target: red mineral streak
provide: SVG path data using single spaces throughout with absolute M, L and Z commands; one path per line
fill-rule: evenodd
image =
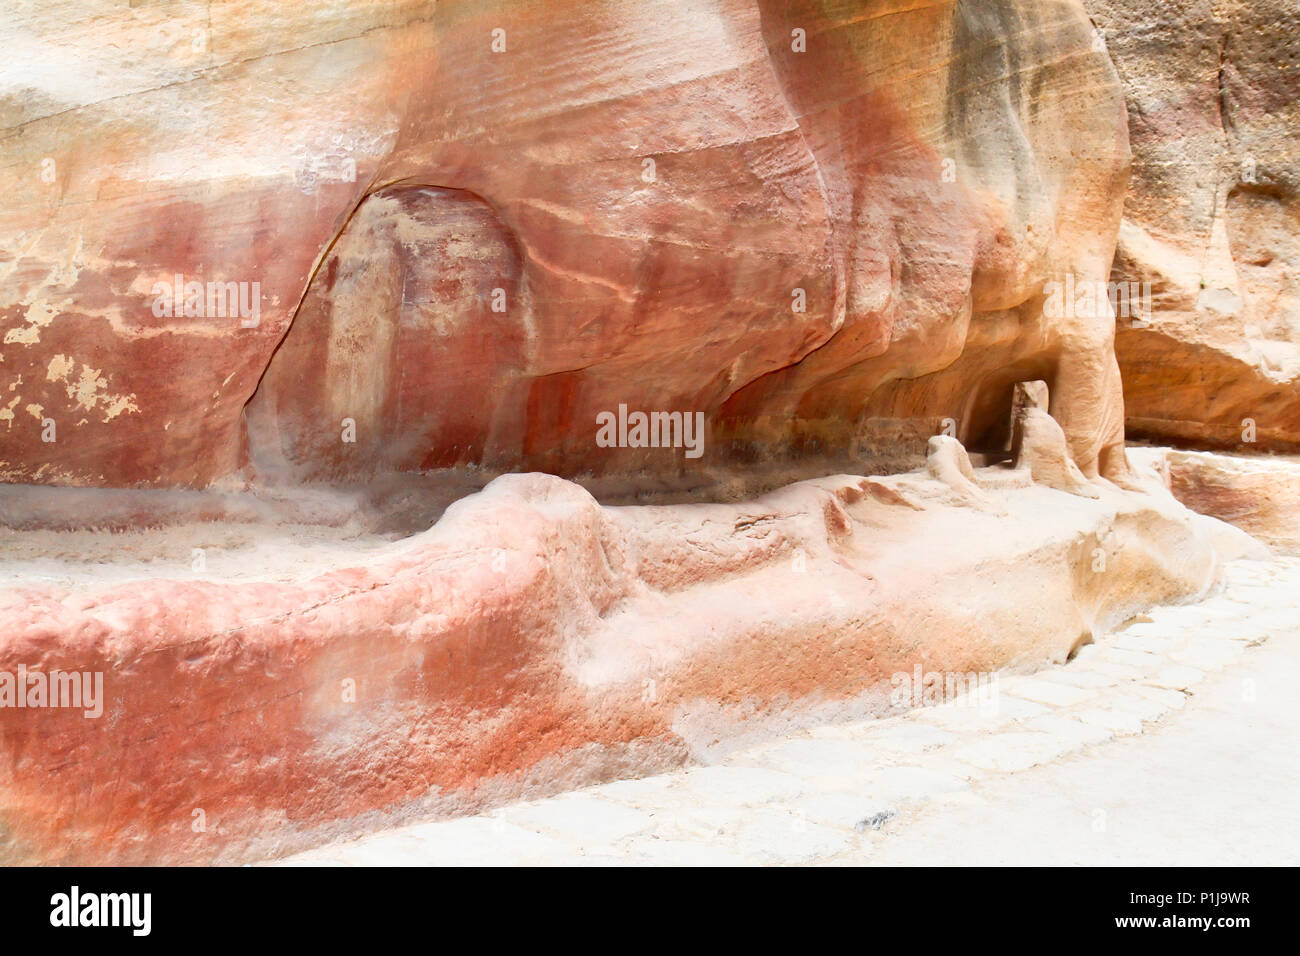
M 1056 660 L 1128 614 L 1210 588 L 1229 530 L 1191 515 L 1123 459 L 1124 412 L 1111 318 L 1048 317 L 1043 286 L 1066 275 L 1101 282 L 1110 274 L 1130 166 L 1123 86 L 1076 0 L 849 4 L 736 0 L 645 3 L 347 2 L 327 17 L 263 0 L 204 10 L 205 49 L 160 40 L 158 13 L 95 2 L 83 22 L 34 8 L 18 23 L 49 55 L 24 96 L 6 100 L 0 243 L 0 479 L 63 489 L 9 488 L 0 497 L 8 525 L 25 529 L 154 526 L 154 567 L 63 587 L 30 568 L 0 594 L 0 667 L 104 673 L 104 715 L 0 707 L 0 861 L 34 863 L 236 862 L 268 857 L 402 818 L 454 813 L 703 757 L 731 737 L 824 714 L 877 714 L 890 674 L 914 668 L 967 672 Z M 819 455 L 875 471 L 921 454 L 944 418 L 973 451 L 1006 451 L 1013 385 L 1046 382 L 1060 447 L 1093 482 L 1094 500 L 991 472 L 967 488 L 943 470 L 886 478 L 830 477 L 735 503 L 698 504 L 713 470 L 772 487 Z M 180 574 L 171 551 L 198 519 L 225 518 L 196 539 L 283 528 L 285 511 L 364 527 L 431 468 L 455 468 L 463 486 L 515 471 L 450 507 L 438 522 L 393 518 L 411 538 L 335 554 L 326 573 Z M 705 414 L 709 430 L 697 476 L 680 449 L 600 447 L 594 417 L 619 406 Z M 258 283 L 260 317 L 154 315 L 154 284 L 183 281 Z M 1266 270 L 1279 211 L 1269 192 L 1222 191 L 1232 241 Z M 1189 395 L 1167 371 L 1130 383 L 1156 420 L 1185 418 Z M 559 474 L 629 491 L 675 489 L 692 504 L 609 508 Z M 1206 431 L 1260 392 L 1237 358 L 1210 362 L 1227 380 Z M 85 575 L 118 540 L 74 530 L 49 545 L 86 551 L 51 574 Z M 1154 271 L 1141 231 L 1122 234 L 1120 269 Z M 94 60 L 106 29 L 132 57 Z M 1280 412 L 1259 433 L 1281 442 L 1294 421 Z M 364 487 L 320 502 L 314 482 Z M 1156 288 L 1188 293 L 1168 260 Z M 1166 367 L 1188 348 L 1185 329 L 1161 355 Z M 1275 268 L 1255 288 L 1287 289 Z M 1104 540 L 1109 572 L 1090 570 Z

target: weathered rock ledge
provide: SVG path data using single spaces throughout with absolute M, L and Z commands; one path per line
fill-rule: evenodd
M 507 475 L 451 506 L 433 528 L 304 580 L 227 582 L 159 577 L 67 590 L 32 579 L 0 592 L 0 670 L 103 671 L 105 700 L 98 720 L 71 709 L 0 709 L 0 859 L 7 863 L 177 863 L 264 859 L 403 820 L 473 811 L 505 800 L 664 769 L 815 719 L 884 711 L 890 674 L 914 669 L 966 673 L 1060 661 L 1096 634 L 1153 604 L 1195 599 L 1215 586 L 1221 559 L 1249 543 L 1239 531 L 1187 511 L 1149 474 L 1140 493 L 1095 481 L 1096 499 L 1030 484 L 1022 472 L 976 469 L 977 500 L 924 471 L 884 478 L 841 476 L 802 482 L 745 503 L 607 508 L 574 483 L 541 474 Z

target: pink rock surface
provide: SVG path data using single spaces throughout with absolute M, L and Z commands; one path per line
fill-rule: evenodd
M 1162 450 L 1154 455 L 1176 497 L 1191 509 L 1231 524 L 1282 552 L 1300 553 L 1300 460 L 1294 456 L 1239 456 L 1215 453 Z
M 97 2 L 71 19 L 58 7 L 27 8 L 10 23 L 22 92 L 6 101 L 6 208 L 0 215 L 0 478 L 28 483 L 203 486 L 250 466 L 269 479 L 362 477 L 377 469 L 472 463 L 505 470 L 672 474 L 691 464 L 672 451 L 597 446 L 595 415 L 618 408 L 704 413 L 714 465 L 851 447 L 920 453 L 944 417 L 974 450 L 1002 427 L 1015 380 L 1047 379 L 1073 454 L 1084 473 L 1121 472 L 1122 403 L 1108 317 L 1049 319 L 1043 285 L 1067 274 L 1104 280 L 1110 266 L 1129 157 L 1122 91 L 1079 3 L 773 3 L 738 0 L 606 3 L 350 3 L 328 16 L 269 2 L 170 16 Z M 157 283 L 257 285 L 261 312 L 254 328 L 229 315 L 154 315 Z M 108 29 L 128 57 L 86 55 Z M 341 440 L 345 417 L 355 423 L 356 443 Z
M 164 576 L 69 590 L 35 582 L 0 591 L 0 671 L 99 671 L 105 676 L 102 717 L 67 708 L 0 708 L 0 859 L 9 863 L 234 862 L 271 856 L 396 820 L 471 810 L 503 800 L 659 769 L 703 756 L 727 740 L 772 731 L 815 715 L 880 713 L 887 708 L 890 675 L 915 668 L 965 673 L 1058 660 L 1099 631 L 1152 604 L 1198 594 L 1214 582 L 1218 564 L 1203 523 L 1166 494 L 1104 490 L 1099 501 L 1037 487 L 987 491 L 1004 505 L 1001 515 L 958 505 L 945 484 L 920 474 L 878 480 L 843 476 L 798 484 L 748 503 L 602 508 L 580 487 L 549 475 L 508 475 L 452 506 L 436 526 L 355 563 L 296 583 L 194 581 Z
M 0 674 L 53 669 L 104 674 L 103 716 L 62 708 L 0 708 L 0 861 L 32 863 L 233 862 L 272 856 L 401 818 L 463 812 L 506 799 L 661 768 L 817 713 L 877 713 L 891 674 L 916 667 L 965 672 L 1062 659 L 1096 632 L 1149 605 L 1200 594 L 1217 580 L 1216 532 L 1125 462 L 1123 402 L 1109 311 L 1052 312 L 1049 283 L 1104 282 L 1113 259 L 1130 157 L 1122 88 L 1078 0 L 939 2 L 348 2 L 327 9 L 268 2 L 158 9 L 93 1 L 22 8 L 0 30 L 13 65 L 0 88 L 0 168 L 0 481 L 0 513 L 37 561 L 0 590 Z M 98 525 L 186 550 L 189 525 L 215 518 L 223 539 L 276 530 L 287 509 L 328 529 L 284 544 L 275 572 L 200 576 L 136 567 L 110 575 L 117 539 L 83 530 Z M 932 472 L 869 478 L 839 474 L 721 503 L 612 507 L 566 478 L 702 497 L 691 469 L 739 472 L 766 486 L 821 455 L 870 471 L 922 453 L 941 429 Z M 1097 499 L 1032 484 L 1024 472 L 971 468 L 966 452 L 1009 452 L 1013 386 L 1041 379 L 1052 398 L 1030 443 Z M 703 416 L 703 452 L 598 442 L 598 415 L 626 410 Z M 403 540 L 347 547 L 349 523 L 417 531 Z M 417 502 L 389 527 L 369 512 L 409 495 Z M 416 521 L 498 471 L 510 472 L 430 520 Z M 207 295 L 230 290 L 256 314 L 232 314 Z M 443 468 L 457 491 L 440 499 L 427 470 Z

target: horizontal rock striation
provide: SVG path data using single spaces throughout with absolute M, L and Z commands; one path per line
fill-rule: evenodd
M 673 474 L 689 468 L 841 453 L 916 456 L 943 426 L 974 450 L 1003 451 L 1014 382 L 1045 379 L 1077 465 L 1087 474 L 1122 474 L 1122 400 L 1108 314 L 1049 315 L 1045 282 L 1104 280 L 1110 267 L 1129 161 L 1122 89 L 1078 2 L 795 3 L 736 0 L 524 4 L 477 2 L 351 3 L 329 16 L 263 1 L 225 12 L 182 8 L 179 16 L 94 2 L 71 24 L 58 7 L 26 8 L 3 28 L 17 64 L 3 93 L 6 209 L 0 213 L 0 479 L 79 485 L 203 485 L 228 480 L 361 480 L 379 471 L 466 465 L 561 474 Z M 705 461 L 692 463 L 676 448 L 597 445 L 595 417 L 619 408 L 706 416 Z M 91 53 L 109 28 L 126 58 Z
M 1141 449 L 1133 453 L 1160 471 L 1173 494 L 1189 508 L 1231 524 L 1284 553 L 1300 553 L 1300 460 L 1293 456 L 1244 456 L 1165 449 Z

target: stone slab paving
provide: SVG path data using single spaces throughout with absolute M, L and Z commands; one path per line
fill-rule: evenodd
M 1027 675 L 999 675 L 996 698 L 919 708 L 897 717 L 818 727 L 746 749 L 715 765 L 597 786 L 552 798 L 512 805 L 482 816 L 404 826 L 288 857 L 280 865 L 553 865 L 1192 864 L 1295 864 L 1300 862 L 1300 730 L 1300 558 L 1233 562 L 1221 592 L 1196 605 L 1158 608 L 1080 651 L 1074 661 Z

